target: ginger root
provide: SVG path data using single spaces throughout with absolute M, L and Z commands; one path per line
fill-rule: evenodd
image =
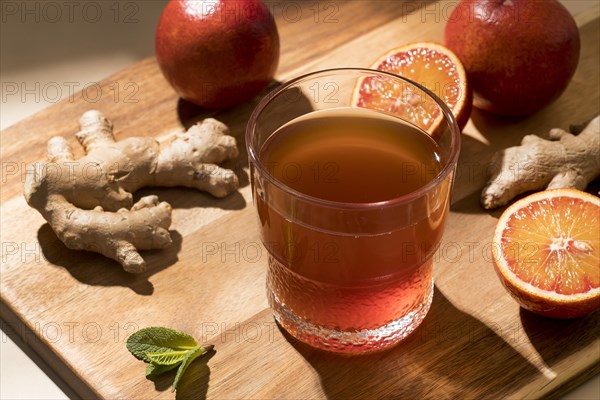
M 582 190 L 594 179 L 600 174 L 600 115 L 589 122 L 583 130 L 572 127 L 571 131 L 576 134 L 579 129 L 579 134 L 575 135 L 559 129 L 552 129 L 549 133 L 550 140 L 546 140 L 534 135 L 528 135 L 523 138 L 520 146 L 512 147 L 497 152 L 493 157 L 491 163 L 492 176 L 483 190 L 481 196 L 482 206 L 487 209 L 499 207 L 506 204 L 516 196 L 526 191 L 561 188 L 574 188 Z
M 48 160 L 36 162 L 28 167 L 24 191 L 26 202 L 40 212 L 61 241 L 70 249 L 94 251 L 119 262 L 127 272 L 140 273 L 145 270 L 145 263 L 138 250 L 164 248 L 172 243 L 168 229 L 171 222 L 171 206 L 165 202 L 159 202 L 157 196 L 145 196 L 132 205 L 132 193 L 144 186 L 184 186 L 205 191 L 217 197 L 224 197 L 238 188 L 238 179 L 233 171 L 222 168 L 215 164 L 238 156 L 235 138 L 227 135 L 229 129 L 222 123 L 213 119 L 207 119 L 191 127 L 186 133 L 178 134 L 167 143 L 161 144 L 151 137 L 133 137 L 117 142 L 114 137 L 111 123 L 100 112 L 92 110 L 85 113 L 80 120 L 81 131 L 75 134 L 87 155 L 75 161 L 70 144 L 62 137 L 54 137 L 48 141 Z

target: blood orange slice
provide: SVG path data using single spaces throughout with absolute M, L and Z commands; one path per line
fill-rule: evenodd
M 472 94 L 464 67 L 456 55 L 442 45 L 430 42 L 420 42 L 409 44 L 389 51 L 374 62 L 370 68 L 393 73 L 409 79 L 425 87 L 435 93 L 452 111 L 461 130 L 465 127 L 470 115 L 472 106 Z M 375 109 L 403 117 L 429 133 L 433 135 L 442 118 L 440 110 L 433 102 L 423 101 L 424 95 L 415 85 L 399 85 L 396 81 L 367 77 L 358 83 L 354 93 L 353 104 L 362 107 Z
M 496 270 L 503 284 L 522 307 L 542 315 L 560 318 L 570 318 L 584 315 L 600 307 L 600 199 L 592 195 L 573 189 L 555 189 L 536 193 L 518 201 L 504 211 L 497 224 L 493 241 L 494 245 L 492 254 Z

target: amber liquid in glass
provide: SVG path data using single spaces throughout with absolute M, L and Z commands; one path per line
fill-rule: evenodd
M 313 211 L 305 205 L 296 212 L 292 204 L 287 215 L 270 206 L 277 194 L 271 194 L 270 202 L 254 190 L 262 226 L 263 240 L 270 253 L 267 281 L 270 302 L 281 323 L 294 334 L 317 347 L 328 348 L 327 335 L 332 336 L 331 345 L 335 351 L 353 351 L 351 341 L 333 337 L 338 332 L 357 332 L 390 326 L 390 331 L 399 329 L 394 324 L 430 299 L 432 288 L 432 253 L 442 234 L 447 203 L 429 217 L 414 221 L 409 206 L 395 210 L 395 215 L 411 223 L 392 229 L 381 228 L 371 221 L 362 226 L 359 217 L 349 221 L 338 215 L 335 203 L 331 203 L 331 212 Z M 310 113 L 297 118 L 277 130 L 262 147 L 260 155 L 261 161 L 275 178 L 297 192 L 319 199 L 343 204 L 342 208 L 360 204 L 391 201 L 411 193 L 427 184 L 440 172 L 441 164 L 439 147 L 429 135 L 415 127 L 371 110 L 347 108 L 338 108 Z M 286 311 L 297 319 L 291 326 L 286 326 Z M 421 205 L 425 208 L 436 199 L 425 197 Z M 282 199 L 283 204 L 289 204 L 289 199 Z

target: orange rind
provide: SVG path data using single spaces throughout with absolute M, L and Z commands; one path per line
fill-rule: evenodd
M 557 189 L 538 192 L 516 202 L 506 209 L 498 221 L 493 239 L 492 256 L 497 274 L 503 284 L 522 307 L 540 315 L 558 318 L 572 318 L 582 316 L 600 308 L 600 198 L 575 189 Z

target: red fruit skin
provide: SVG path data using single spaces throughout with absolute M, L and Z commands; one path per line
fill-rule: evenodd
M 251 99 L 262 91 L 272 80 L 278 65 L 279 57 L 279 37 L 274 18 L 261 0 L 222 0 L 216 1 L 180 0 L 170 0 L 161 15 L 156 32 L 155 52 L 158 63 L 165 77 L 181 97 L 202 107 L 210 109 L 220 109 L 230 107 Z
M 528 293 L 518 289 L 499 272 L 498 267 L 494 267 L 503 285 L 509 293 L 519 304 L 522 308 L 539 315 L 546 317 L 561 319 L 566 319 L 577 318 L 588 314 L 600 309 L 600 297 L 595 297 L 582 300 L 578 302 L 569 304 L 559 303 L 552 303 L 532 293 Z
M 579 32 L 574 20 L 567 10 L 556 0 L 463 0 L 452 13 L 445 27 L 444 42 L 463 62 L 474 91 L 474 106 L 497 114 L 518 116 L 532 114 L 554 101 L 563 93 L 574 74 L 579 60 L 580 46 Z

